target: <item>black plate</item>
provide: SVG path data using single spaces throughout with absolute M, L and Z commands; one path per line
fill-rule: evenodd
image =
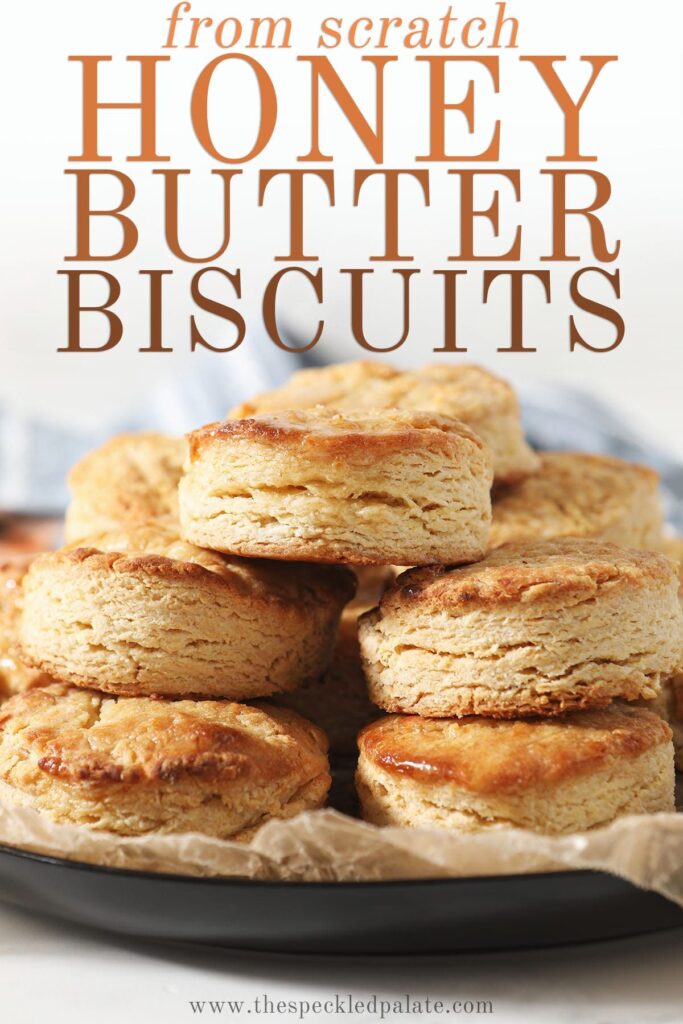
M 225 879 L 208 879 L 111 869 L 37 855 L 0 846 L 0 900 L 82 924 L 138 938 L 210 944 L 246 950 L 312 953 L 400 953 L 471 952 L 563 944 L 617 938 L 683 926 L 683 910 L 658 895 L 637 888 L 615 877 L 597 872 L 558 872 L 528 875 L 371 883 L 288 883 Z

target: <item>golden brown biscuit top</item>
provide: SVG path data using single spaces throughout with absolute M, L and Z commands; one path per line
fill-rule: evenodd
M 533 719 L 515 721 L 474 718 L 432 720 L 415 716 L 389 716 L 367 726 L 359 736 L 359 749 L 373 763 L 387 772 L 431 784 L 452 783 L 479 794 L 520 793 L 536 786 L 554 785 L 597 770 L 613 758 L 633 758 L 660 744 L 669 743 L 672 734 L 669 727 L 658 715 L 639 707 L 613 705 L 605 710 L 569 712 L 561 720 Z
M 150 478 L 158 478 L 161 483 L 176 474 L 180 475 L 185 453 L 184 438 L 170 437 L 155 431 L 115 435 L 98 448 L 88 453 L 69 471 L 68 480 L 71 489 L 77 490 L 85 486 L 95 486 L 99 480 L 106 486 L 119 477 L 126 483 L 131 491 L 135 491 L 138 484 L 148 485 Z
M 517 400 L 512 388 L 505 382 L 482 368 L 471 364 L 432 364 L 413 371 L 401 372 L 383 363 L 367 361 L 355 361 L 327 367 L 299 371 L 281 388 L 259 395 L 232 410 L 229 418 L 234 419 L 292 409 L 305 409 L 318 405 L 344 410 L 374 409 L 383 410 L 394 408 L 432 412 L 470 420 L 516 410 Z
M 98 785 L 175 781 L 194 776 L 206 779 L 256 781 L 276 780 L 309 760 L 314 774 L 326 770 L 326 740 L 321 730 L 289 710 L 262 705 L 257 708 L 221 700 L 171 701 L 139 697 L 115 698 L 58 683 L 11 697 L 0 709 L 0 775 L 20 749 L 22 758 L 34 761 L 42 772 L 64 782 Z
M 115 436 L 88 454 L 71 469 L 67 480 L 74 499 L 89 502 L 101 512 L 108 511 L 114 519 L 134 520 L 159 515 L 175 515 L 177 506 L 177 487 L 181 474 L 186 451 L 186 439 L 166 436 L 155 431 Z
M 353 572 L 340 566 L 323 566 L 293 562 L 284 563 L 265 559 L 247 559 L 206 550 L 180 539 L 175 531 L 149 524 L 143 524 L 101 534 L 36 559 L 36 571 L 47 565 L 83 563 L 93 569 L 123 573 L 142 573 L 170 579 L 203 581 L 214 584 L 227 585 L 245 598 L 267 602 L 284 600 L 289 603 L 315 601 L 328 595 L 345 604 L 354 596 L 356 584 Z
M 478 608 L 488 608 L 514 603 L 552 603 L 565 605 L 589 599 L 598 593 L 618 587 L 638 587 L 654 582 L 676 582 L 672 563 L 665 557 L 653 552 L 624 548 L 606 542 L 566 538 L 561 539 L 502 545 L 478 563 L 460 567 L 436 566 L 413 568 L 402 574 L 380 601 L 380 610 L 387 611 L 410 607 L 463 614 Z
M 293 447 L 309 460 L 350 454 L 357 457 L 364 453 L 371 456 L 381 452 L 419 449 L 452 452 L 459 450 L 479 451 L 491 461 L 489 449 L 479 437 L 458 419 L 426 412 L 391 409 L 382 411 L 364 410 L 343 413 L 320 405 L 308 409 L 292 410 L 211 424 L 188 434 L 190 461 L 197 460 L 207 446 L 223 442 L 255 441 L 259 443 Z
M 656 494 L 659 484 L 659 475 L 648 467 L 605 456 L 580 453 L 543 453 L 540 471 L 513 488 L 501 490 L 495 494 L 490 541 L 493 546 L 530 537 L 569 536 L 597 536 L 611 524 L 623 516 L 625 503 L 631 504 L 646 492 Z

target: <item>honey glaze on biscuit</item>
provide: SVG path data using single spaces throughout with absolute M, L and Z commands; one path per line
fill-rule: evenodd
M 161 725 L 151 722 L 150 729 L 163 728 L 163 752 L 158 750 L 158 744 L 145 742 L 144 730 L 137 729 L 131 734 L 143 750 L 143 761 L 138 764 L 122 764 L 98 755 L 95 750 L 88 752 L 86 743 L 70 745 L 68 734 L 62 741 L 41 735 L 41 730 L 32 730 L 29 739 L 38 746 L 44 746 L 51 752 L 37 760 L 41 770 L 62 780 L 97 783 L 104 782 L 136 783 L 156 779 L 174 783 L 184 776 L 208 777 L 218 775 L 226 779 L 234 779 L 247 773 L 250 756 L 258 756 L 257 744 L 252 743 L 239 731 L 222 725 L 198 722 L 189 715 L 173 715 L 170 725 L 165 722 Z M 107 739 L 108 727 L 98 728 L 99 735 L 94 738 L 90 733 L 90 740 L 102 741 L 104 747 L 115 749 L 115 744 Z M 121 724 L 117 723 L 115 728 L 118 732 Z
M 195 462 L 211 442 L 248 440 L 271 444 L 292 443 L 305 449 L 308 456 L 314 456 L 319 445 L 327 455 L 351 453 L 356 457 L 365 449 L 400 450 L 405 447 L 444 448 L 460 439 L 482 450 L 486 447 L 483 441 L 461 421 L 451 416 L 416 411 L 400 410 L 340 412 L 324 406 L 316 406 L 305 410 L 287 410 L 209 424 L 188 434 L 190 463 Z
M 390 716 L 369 725 L 360 734 L 359 745 L 363 754 L 387 773 L 433 783 L 455 783 L 472 792 L 487 794 L 520 792 L 539 784 L 555 785 L 573 777 L 588 774 L 612 757 L 637 757 L 652 747 L 671 740 L 671 730 L 659 716 L 643 709 L 612 705 L 609 709 L 569 713 L 559 723 L 537 718 L 524 721 L 503 721 L 475 718 L 429 720 L 415 716 Z
M 119 699 L 84 690 L 77 692 L 61 683 L 22 696 L 22 723 L 55 710 L 55 723 L 23 729 L 27 747 L 36 753 L 38 766 L 42 772 L 64 781 L 96 785 L 106 783 L 134 784 L 158 780 L 172 783 L 184 777 L 235 779 L 246 775 L 276 778 L 292 769 L 296 755 L 286 749 L 275 749 L 265 738 L 257 737 L 241 729 L 213 720 L 211 716 L 231 707 L 236 712 L 261 718 L 261 711 L 222 701 L 191 702 L 192 714 L 183 708 L 186 701 L 173 702 L 149 698 Z M 58 713 L 61 701 L 68 697 L 77 703 L 77 713 L 68 725 Z M 0 730 L 14 725 L 14 702 L 9 700 L 0 713 Z M 321 749 L 325 746 L 313 726 L 307 723 L 309 743 Z M 275 732 L 279 732 L 276 718 L 272 723 Z M 276 710 L 274 715 L 287 715 Z

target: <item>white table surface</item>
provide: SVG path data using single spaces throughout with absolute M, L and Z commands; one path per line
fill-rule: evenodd
M 396 998 L 408 990 L 414 998 L 492 1000 L 494 1015 L 476 1016 L 459 1015 L 454 1019 L 538 1022 L 544 1024 L 680 1024 L 683 1020 L 683 929 L 643 938 L 539 952 L 469 956 L 369 958 L 322 958 L 244 954 L 215 950 L 170 947 L 109 937 L 0 905 L 0 1020 L 5 1024 L 156 1024 L 208 1020 L 297 1021 L 297 1015 L 198 1014 L 190 1008 L 190 1000 L 250 1000 L 265 992 L 271 1000 L 314 1000 L 349 991 L 361 998 L 375 992 L 381 998 Z M 372 1022 L 380 1019 L 375 1015 L 308 1015 L 307 1021 Z M 455 1017 L 423 1014 L 385 1017 L 394 1024 L 420 1020 L 441 1021 Z

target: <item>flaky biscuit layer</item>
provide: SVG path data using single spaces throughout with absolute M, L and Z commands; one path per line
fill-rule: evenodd
M 246 561 L 198 549 L 161 530 L 144 527 L 94 538 L 90 546 L 66 549 L 37 558 L 25 580 L 21 641 L 27 659 L 62 681 L 123 695 L 214 696 L 243 700 L 290 690 L 324 672 L 332 654 L 339 614 L 356 589 L 352 574 L 342 568 Z
M 323 408 L 212 424 L 189 435 L 189 461 L 179 489 L 182 536 L 202 546 L 252 557 L 363 564 L 427 564 L 438 561 L 462 562 L 480 558 L 486 548 L 490 513 L 491 458 L 487 447 L 461 422 L 437 415 L 396 411 L 340 414 Z
M 477 715 L 504 717 L 558 714 L 574 708 L 603 706 L 616 697 L 632 700 L 656 697 L 661 679 L 676 672 L 683 659 L 683 614 L 677 597 L 678 583 L 670 561 L 656 553 L 635 551 L 600 542 L 569 539 L 503 546 L 475 565 L 458 568 L 432 567 L 409 570 L 388 590 L 378 607 L 360 619 L 361 651 L 371 699 L 384 710 L 438 717 Z

